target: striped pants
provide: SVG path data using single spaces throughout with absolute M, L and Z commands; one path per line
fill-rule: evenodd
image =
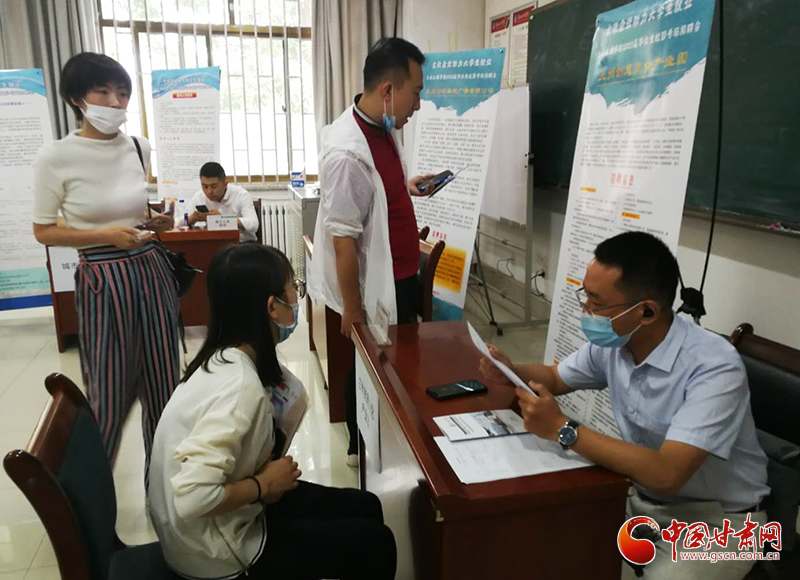
M 140 249 L 128 251 L 106 246 L 81 250 L 79 266 L 76 275 L 76 303 L 79 320 L 79 341 L 82 372 L 88 400 L 99 424 L 109 459 L 113 463 L 119 444 L 123 425 L 137 396 L 142 404 L 142 428 L 144 440 L 146 481 L 154 434 L 161 414 L 180 379 L 179 338 L 179 308 L 175 281 L 166 257 L 161 249 L 151 243 Z

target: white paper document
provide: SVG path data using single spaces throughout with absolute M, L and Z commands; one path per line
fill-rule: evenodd
M 467 322 L 471 338 L 476 348 L 494 364 L 514 385 L 526 391 L 531 394 L 535 394 L 508 366 L 492 357 L 486 344 L 471 324 Z
M 594 464 L 572 451 L 564 451 L 558 443 L 544 440 L 532 434 L 511 437 L 498 437 L 456 442 L 452 442 L 446 437 L 442 436 L 434 438 L 445 457 L 461 482 L 465 484 L 480 483 L 585 467 Z
M 300 380 L 284 367 L 281 367 L 285 381 L 272 389 L 271 400 L 273 407 L 273 415 L 276 426 L 285 434 L 285 440 L 281 452 L 281 457 L 285 456 L 308 408 L 309 398 L 304 386 Z
M 522 417 L 510 409 L 502 409 L 435 417 L 434 421 L 443 433 L 447 436 L 450 441 L 457 441 L 522 434 L 526 433 Z

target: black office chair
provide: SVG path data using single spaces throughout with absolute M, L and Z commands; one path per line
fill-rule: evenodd
M 800 578 L 800 539 L 796 527 L 800 497 L 800 429 L 797 422 L 800 417 L 800 350 L 754 335 L 752 325 L 744 322 L 733 331 L 729 340 L 739 351 L 746 368 L 751 397 L 751 406 L 761 445 L 768 457 L 768 482 L 771 492 L 764 502 L 768 520 L 780 522 L 782 530 L 782 548 L 780 561 L 759 561 L 748 576 L 747 580 L 776 580 L 786 578 Z M 768 551 L 773 546 L 767 544 Z

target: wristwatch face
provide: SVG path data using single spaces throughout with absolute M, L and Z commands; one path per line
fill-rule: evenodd
M 562 447 L 567 448 L 574 444 L 577 440 L 577 430 L 573 427 L 569 425 L 566 425 L 559 430 L 558 440 Z

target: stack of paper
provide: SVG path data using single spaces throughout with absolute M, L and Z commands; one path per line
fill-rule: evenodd
M 548 441 L 531 434 L 509 437 L 493 437 L 464 441 L 452 442 L 443 436 L 434 438 L 436 442 L 461 482 L 465 484 L 479 483 L 578 468 L 592 465 L 592 463 L 572 451 L 565 451 L 555 442 Z
M 434 421 L 443 433 L 447 436 L 450 441 L 458 441 L 491 437 L 522 434 L 526 433 L 523 418 L 510 409 L 486 411 L 434 417 Z

